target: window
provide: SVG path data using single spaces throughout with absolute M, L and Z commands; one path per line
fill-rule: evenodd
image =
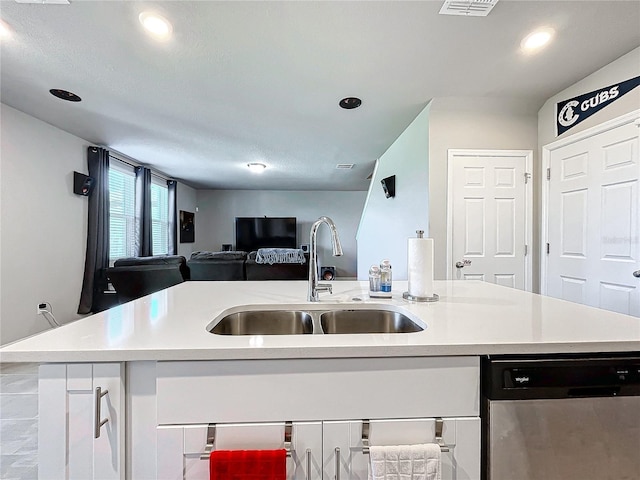
M 168 253 L 169 223 L 168 214 L 168 188 L 165 180 L 156 176 L 152 176 L 151 189 L 150 188 L 151 200 L 152 236 L 152 255 L 162 255 Z
M 109 196 L 110 204 L 109 219 L 110 223 L 109 240 L 109 262 L 111 266 L 119 258 L 134 256 L 135 242 L 135 175 L 132 167 L 110 156 L 109 177 Z

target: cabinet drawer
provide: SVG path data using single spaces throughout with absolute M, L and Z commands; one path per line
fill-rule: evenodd
M 475 357 L 408 357 L 402 358 L 347 359 L 314 359 L 173 362 L 157 362 L 157 422 L 161 424 L 256 422 L 289 420 L 296 421 L 308 421 L 321 418 L 334 420 L 355 419 L 479 416 L 479 359 Z

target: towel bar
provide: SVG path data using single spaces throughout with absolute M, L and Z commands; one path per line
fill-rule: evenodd
M 207 438 L 204 452 L 200 456 L 200 460 L 208 460 L 210 457 L 210 455 L 214 448 L 215 440 L 216 424 L 209 424 L 207 428 Z M 292 422 L 285 422 L 284 446 L 286 453 L 286 457 L 291 457 L 292 433 L 293 429 L 292 426 Z
M 443 434 L 443 428 L 444 422 L 442 418 L 438 417 L 435 420 L 435 442 L 440 448 L 441 452 L 446 453 L 450 451 L 449 447 L 445 444 L 442 436 Z M 369 420 L 362 420 L 362 450 L 363 454 L 368 455 L 370 452 L 370 442 L 369 438 L 370 432 L 370 424 Z
M 208 460 L 213 449 L 215 441 L 215 436 L 216 424 L 209 424 L 207 428 L 207 437 L 205 449 L 203 453 L 201 454 L 200 459 L 203 460 Z

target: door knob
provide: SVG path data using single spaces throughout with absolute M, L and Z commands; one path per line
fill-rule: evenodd
M 456 262 L 456 265 L 455 263 L 456 268 L 463 268 L 464 266 L 468 266 L 472 264 L 471 260 L 465 259 L 466 260 Z
M 636 270 L 638 271 L 633 272 L 633 276 L 637 278 L 640 278 L 640 270 Z

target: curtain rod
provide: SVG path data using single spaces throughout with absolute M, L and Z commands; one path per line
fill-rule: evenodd
M 118 160 L 134 168 L 136 167 L 145 166 L 152 170 L 152 174 L 166 180 L 178 181 L 177 180 L 167 175 L 166 174 L 141 163 L 135 159 L 103 145 L 99 146 L 109 151 L 109 155 L 114 157 Z

